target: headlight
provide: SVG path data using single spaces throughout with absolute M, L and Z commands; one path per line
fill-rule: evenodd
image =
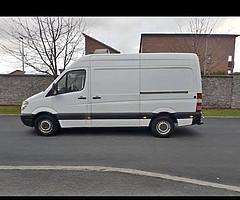
M 29 103 L 28 101 L 25 101 L 22 103 L 21 110 L 22 111 L 26 108 Z

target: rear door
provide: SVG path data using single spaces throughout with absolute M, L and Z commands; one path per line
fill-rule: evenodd
M 125 60 L 118 60 L 91 60 L 91 90 L 90 94 L 91 102 L 91 122 L 92 126 L 100 127 L 115 126 L 139 126 L 139 111 L 140 107 L 139 98 L 139 59 Z

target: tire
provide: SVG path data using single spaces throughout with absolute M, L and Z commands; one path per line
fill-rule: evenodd
M 158 117 L 153 120 L 150 125 L 150 127 L 152 134 L 156 137 L 166 138 L 172 135 L 174 131 L 175 126 L 173 121 L 170 117 L 164 116 L 160 117 Z
M 35 129 L 38 135 L 43 136 L 52 136 L 56 135 L 58 131 L 60 128 L 59 123 L 53 116 L 49 115 L 40 115 L 35 121 Z

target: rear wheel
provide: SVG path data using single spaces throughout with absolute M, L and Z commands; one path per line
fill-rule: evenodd
M 45 136 L 51 136 L 56 135 L 60 127 L 58 122 L 53 116 L 49 115 L 40 115 L 35 121 L 35 128 L 38 134 L 38 135 Z
M 175 126 L 173 121 L 170 117 L 164 116 L 160 117 L 158 117 L 153 120 L 150 125 L 150 127 L 152 134 L 156 137 L 160 137 L 164 138 L 168 137 L 173 134 Z

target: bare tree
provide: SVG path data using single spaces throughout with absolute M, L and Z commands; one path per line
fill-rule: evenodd
M 1 48 L 16 58 L 20 60 L 24 60 L 24 64 L 33 68 L 37 71 L 54 76 L 55 79 L 58 75 L 58 69 L 63 69 L 64 70 L 71 60 L 73 60 L 80 52 L 83 48 L 83 42 L 82 44 L 83 37 L 82 32 L 86 31 L 85 30 L 86 26 L 82 18 L 51 17 L 37 17 L 33 18 L 24 18 L 12 19 L 11 23 L 5 24 L 5 28 L 0 31 L 3 33 L 2 36 L 7 38 L 8 44 L 0 44 Z M 24 45 L 24 53 L 22 48 L 16 48 L 20 44 Z
M 195 17 L 197 18 L 191 18 L 188 23 L 187 28 L 188 29 L 183 30 L 181 26 L 178 23 L 178 25 L 180 32 L 186 32 L 191 34 L 191 38 L 189 41 L 189 38 L 184 38 L 183 46 L 178 48 L 182 48 L 187 49 L 192 52 L 197 54 L 198 55 L 201 68 L 203 76 L 211 73 L 217 65 L 219 63 L 225 58 L 219 57 L 217 58 L 212 56 L 216 54 L 215 53 L 216 49 L 212 47 L 209 46 L 209 40 L 214 29 L 218 21 L 217 20 L 213 21 L 212 22 L 210 18 L 199 18 Z M 215 42 L 216 44 L 219 42 L 217 38 L 215 38 Z

